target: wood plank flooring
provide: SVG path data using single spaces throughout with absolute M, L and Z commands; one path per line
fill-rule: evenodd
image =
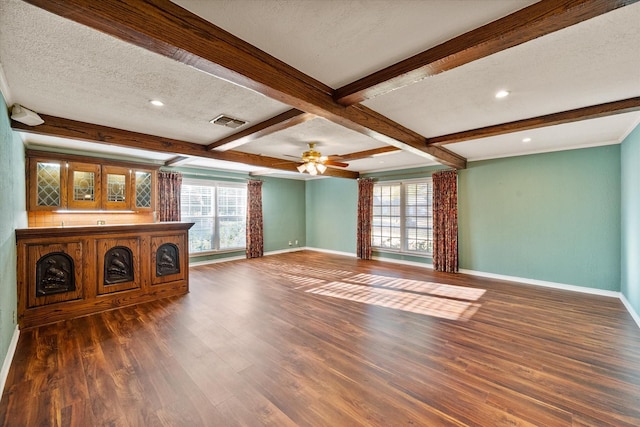
M 640 330 L 618 299 L 452 274 L 435 273 L 427 269 L 303 251 L 260 258 L 191 268 L 191 294 L 139 305 L 22 332 L 0 405 L 0 423 L 4 426 L 531 426 L 640 426 Z

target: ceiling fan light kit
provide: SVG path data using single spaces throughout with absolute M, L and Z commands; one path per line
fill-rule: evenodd
M 307 172 L 311 175 L 323 174 L 327 168 L 323 163 L 329 159 L 325 156 L 322 156 L 320 152 L 316 151 L 315 148 L 316 143 L 309 143 L 309 150 L 305 151 L 302 155 L 302 164 L 297 167 L 298 171 L 301 173 Z

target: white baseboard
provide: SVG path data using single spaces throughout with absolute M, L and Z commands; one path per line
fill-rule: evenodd
M 374 260 L 387 262 L 400 264 L 414 266 L 424 268 L 433 269 L 433 264 L 425 263 L 421 263 L 413 261 L 402 260 L 398 259 L 382 257 L 377 256 L 373 256 L 372 259 Z
M 631 304 L 624 295 L 624 294 L 620 293 L 620 299 L 638 326 L 639 328 L 640 326 L 640 316 L 634 309 Z
M 619 292 L 579 286 L 546 281 L 497 274 L 464 269 L 460 269 L 459 272 L 465 274 L 481 277 L 515 282 L 564 290 L 610 297 L 619 298 L 622 293 Z
M 307 250 L 326 253 L 331 254 L 344 256 L 349 257 L 356 257 L 358 256 L 354 253 L 338 251 L 320 248 L 310 247 L 305 247 L 301 249 Z
M 193 262 L 189 262 L 189 267 L 204 265 L 225 262 L 237 260 L 246 259 L 246 256 L 242 255 L 240 256 L 232 256 L 213 259 L 201 261 Z
M 245 255 L 240 255 L 238 256 L 232 256 L 219 258 L 208 260 L 203 261 L 191 262 L 189 264 L 190 267 L 217 263 L 247 259 Z M 294 252 L 303 250 L 306 248 L 297 247 L 293 248 L 266 252 L 265 251 L 264 256 L 275 255 L 277 254 Z
M 11 364 L 16 350 L 20 332 L 18 326 L 16 325 L 9 347 L 5 356 L 1 371 L 0 372 L 0 396 L 2 395 Z
M 272 251 L 265 252 L 264 256 L 275 255 L 284 253 L 288 253 L 301 251 L 305 249 L 304 247 L 293 247 L 285 249 Z

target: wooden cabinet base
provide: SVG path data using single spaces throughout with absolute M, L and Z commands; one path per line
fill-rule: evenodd
M 189 289 L 188 266 L 188 230 L 194 223 L 171 223 L 78 227 L 29 228 L 16 230 L 18 262 L 18 324 L 23 329 L 60 321 L 121 307 L 187 293 Z

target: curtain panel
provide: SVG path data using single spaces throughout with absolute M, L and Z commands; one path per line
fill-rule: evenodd
M 247 184 L 247 208 L 246 231 L 246 258 L 255 258 L 263 256 L 263 248 L 264 244 L 263 237 L 263 223 L 262 200 L 262 181 L 256 180 L 250 180 Z
M 457 172 L 454 170 L 435 172 L 432 177 L 433 187 L 433 211 L 434 245 L 433 263 L 435 271 L 450 272 L 458 272 L 458 234 L 457 191 Z
M 370 178 L 358 179 L 358 196 L 357 219 L 357 256 L 362 259 L 367 260 L 371 259 L 372 253 L 371 243 L 372 239 L 373 200 L 373 193 L 374 181 Z
M 178 172 L 158 172 L 159 218 L 160 221 L 180 221 L 181 219 L 180 211 L 182 176 L 182 174 Z

